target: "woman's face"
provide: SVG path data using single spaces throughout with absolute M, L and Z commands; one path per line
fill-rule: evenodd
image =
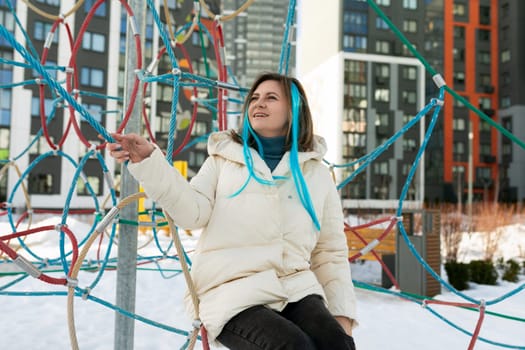
M 259 135 L 265 137 L 273 137 L 286 135 L 288 128 L 288 117 L 289 109 L 288 102 L 284 93 L 282 85 L 278 81 L 272 80 L 267 80 L 258 85 L 249 102 L 248 113 L 250 124 L 254 131 Z

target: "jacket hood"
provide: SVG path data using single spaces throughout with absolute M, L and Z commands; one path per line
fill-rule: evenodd
M 243 155 L 243 145 L 234 141 L 231 136 L 231 130 L 217 132 L 212 133 L 208 139 L 208 152 L 210 156 L 220 156 L 228 160 L 239 163 L 246 164 Z M 313 150 L 306 152 L 299 152 L 298 159 L 301 164 L 309 160 L 317 160 L 321 161 L 326 153 L 327 147 L 324 138 L 314 134 Z M 254 160 L 254 165 L 257 169 L 259 162 L 265 163 L 254 149 L 251 149 Z M 288 159 L 289 155 L 289 150 L 283 157 Z

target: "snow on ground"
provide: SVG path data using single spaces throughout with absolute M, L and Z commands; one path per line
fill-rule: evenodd
M 470 310 L 449 306 L 431 305 L 430 309 L 390 294 L 357 287 L 359 327 L 354 330 L 354 336 L 359 350 L 377 349 L 467 349 L 471 338 L 446 322 L 453 323 L 469 332 L 474 330 L 479 314 Z M 14 283 L 20 276 L 9 276 L 4 273 L 17 269 L 12 264 L 0 263 L 0 269 L 4 274 L 0 279 L 0 291 L 2 346 L 11 350 L 70 349 L 66 296 L 34 296 L 35 292 L 66 291 L 63 286 L 52 286 L 30 277 Z M 480 336 L 490 342 L 477 341 L 475 350 L 501 349 L 506 348 L 525 349 L 525 292 L 525 278 L 522 274 L 519 283 L 500 281 L 497 286 L 473 285 L 464 293 L 475 300 L 484 299 L 490 303 L 487 310 L 505 317 L 486 315 L 482 325 Z M 185 330 L 190 329 L 190 321 L 184 312 L 183 299 L 185 284 L 182 274 L 175 274 L 168 270 L 179 268 L 174 262 L 164 261 L 159 264 L 165 270 L 162 275 L 154 264 L 141 265 L 137 273 L 136 294 L 136 314 L 167 326 Z M 114 348 L 114 328 L 115 312 L 108 307 L 93 301 L 75 297 L 74 304 L 75 329 L 80 349 L 103 350 Z M 184 343 L 186 337 L 140 321 L 135 321 L 134 348 L 138 350 L 165 349 L 179 349 Z M 500 239 L 498 253 L 506 258 L 523 256 L 525 244 L 525 226 L 516 224 L 508 227 Z M 26 243 L 35 254 L 50 258 L 59 257 L 58 233 L 52 230 L 27 237 Z M 115 304 L 116 271 L 106 271 L 90 295 L 110 304 Z M 351 263 L 353 280 L 381 284 L 380 266 L 377 262 Z M 469 234 L 462 243 L 461 252 L 464 258 L 479 258 L 481 246 L 479 234 Z M 80 241 L 92 227 L 88 224 L 69 217 L 68 224 Z M 33 221 L 32 228 L 60 223 L 60 217 L 45 216 Z M 93 272 L 81 271 L 78 278 L 80 287 L 88 286 L 97 275 Z M 441 300 L 466 302 L 462 298 L 444 289 L 436 298 Z M 159 254 L 154 242 L 150 242 L 138 252 L 143 256 Z M 196 233 L 193 237 L 182 235 L 186 249 L 191 250 L 198 237 Z M 0 235 L 10 234 L 12 230 L 4 218 L 0 225 Z M 169 236 L 160 234 L 160 245 L 165 248 L 169 245 Z M 89 250 L 88 259 L 97 259 L 97 248 Z M 140 235 L 139 247 L 148 242 L 147 235 Z M 499 303 L 492 303 L 508 293 L 513 294 Z M 112 256 L 116 255 L 118 247 L 114 247 Z M 23 295 L 11 295 L 18 292 L 28 292 Z M 440 313 L 439 318 L 428 310 Z M 26 255 L 21 249 L 18 254 Z

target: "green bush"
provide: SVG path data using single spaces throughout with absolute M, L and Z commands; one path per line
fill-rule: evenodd
M 518 282 L 519 279 L 518 276 L 520 272 L 521 268 L 519 264 L 519 263 L 512 259 L 508 259 L 504 265 L 502 279 L 511 282 Z
M 462 263 L 455 261 L 449 261 L 445 263 L 445 270 L 447 274 L 449 283 L 457 290 L 463 290 L 468 289 L 469 271 L 468 264 Z
M 497 283 L 498 274 L 494 265 L 492 261 L 478 260 L 474 260 L 469 263 L 470 277 L 470 281 L 480 284 L 492 285 L 496 285 Z

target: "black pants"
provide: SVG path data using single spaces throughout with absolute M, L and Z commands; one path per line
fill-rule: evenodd
M 217 340 L 230 349 L 235 350 L 316 350 L 355 350 L 353 338 L 347 335 L 337 321 L 329 312 L 320 296 L 316 295 L 310 295 L 297 302 L 288 304 L 280 313 L 263 306 L 255 306 L 243 311 L 231 319 L 224 327 Z

